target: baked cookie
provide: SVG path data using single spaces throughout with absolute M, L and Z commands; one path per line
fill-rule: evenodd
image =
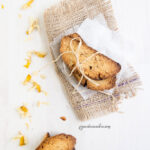
M 71 135 L 61 134 L 51 137 L 49 137 L 51 136 L 47 133 L 42 142 L 38 147 L 38 148 L 35 149 L 38 150 L 75 150 L 74 147 L 76 143 L 76 139 L 72 136 Z
M 79 58 L 79 62 L 82 63 L 82 67 L 85 74 L 86 75 L 92 79 L 96 80 L 100 80 L 115 76 L 120 70 L 121 68 L 120 64 L 116 62 L 104 55 L 99 53 L 88 59 L 87 58 L 97 52 L 97 51 L 86 45 L 85 43 L 77 33 L 76 33 L 69 35 L 62 38 L 61 42 L 60 53 L 71 51 L 70 43 L 73 38 L 78 38 L 79 36 L 82 41 L 82 44 L 79 51 L 78 52 Z M 74 54 L 70 53 L 65 53 L 67 54 L 63 54 L 62 57 L 63 60 L 67 66 L 75 66 L 76 64 L 76 58 Z M 72 46 L 75 52 L 76 52 L 77 49 L 80 41 L 78 40 L 80 39 L 76 39 L 72 41 Z M 79 71 L 79 68 L 76 69 Z M 88 60 L 84 61 L 86 59 Z
M 93 81 L 99 85 L 97 85 L 88 80 L 83 77 L 82 81 L 81 82 L 82 85 L 87 87 L 88 88 L 94 90 L 100 90 L 98 91 L 108 90 L 114 87 L 115 87 L 116 80 L 116 76 L 112 76 L 114 77 L 110 77 L 106 79 L 100 80 L 95 80 Z M 76 70 L 73 74 L 77 81 L 79 82 L 81 78 L 81 74 L 79 74 Z
M 83 78 L 80 84 L 84 86 L 85 88 L 85 86 L 90 89 L 99 91 L 108 90 L 114 87 L 115 87 L 116 80 L 116 76 L 113 76 L 106 79 L 100 80 L 95 80 L 93 81 L 99 85 L 97 85 L 88 80 L 84 77 Z M 82 75 L 76 68 L 73 73 L 73 75 L 78 82 L 81 80 Z M 70 65 L 69 67 L 68 65 L 69 70 L 71 71 L 74 67 Z

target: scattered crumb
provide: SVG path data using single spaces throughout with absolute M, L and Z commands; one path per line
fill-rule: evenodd
M 32 57 L 30 56 L 35 55 L 40 58 L 44 58 L 47 54 L 44 52 L 37 51 L 33 50 L 34 51 L 30 51 L 27 53 L 28 57 Z
M 4 9 L 4 5 L 2 4 L 1 3 L 1 8 Z
M 26 32 L 27 35 L 29 35 L 35 30 L 40 30 L 39 23 L 38 24 L 38 19 L 37 18 L 33 18 L 33 16 L 30 20 L 30 25 L 27 31 Z
M 19 146 L 22 146 L 27 145 L 27 138 L 20 132 L 19 131 L 17 136 L 12 139 L 17 140 L 19 140 Z
M 22 111 L 25 113 L 29 112 L 28 111 L 28 110 L 26 106 L 21 106 L 20 109 Z
M 20 139 L 19 145 L 21 146 L 25 145 L 25 141 L 24 136 L 21 136 Z
M 37 76 L 39 73 L 39 71 L 36 71 L 32 72 L 33 77 L 34 76 Z
M 27 29 L 26 34 L 29 35 L 29 31 Z
M 49 105 L 49 102 L 42 102 L 38 101 L 37 103 L 37 107 L 40 107 L 41 104 L 48 105 Z
M 19 13 L 18 16 L 21 20 L 22 16 L 21 13 L 20 15 Z
M 24 9 L 29 8 L 34 1 L 35 0 L 29 0 L 28 2 L 24 4 L 21 8 Z
M 40 94 L 41 91 L 41 87 L 37 82 L 33 81 L 32 82 L 33 88 L 35 88 Z
M 30 56 L 27 60 L 26 58 L 26 64 L 24 66 L 25 68 L 29 68 L 29 67 L 31 64 L 31 58 Z
M 17 110 L 22 118 L 28 117 L 29 115 L 28 108 L 24 105 L 23 105 L 18 108 L 17 109 Z
M 46 76 L 41 74 L 40 76 L 42 79 L 46 79 Z
M 28 51 L 27 54 L 27 55 L 30 59 L 32 55 L 32 51 Z
M 28 57 L 26 60 L 26 64 L 24 66 L 25 68 L 29 68 L 31 64 L 32 59 L 32 55 L 35 55 L 39 57 L 40 58 L 44 58 L 47 54 L 43 52 L 35 51 L 30 51 L 27 53 L 27 57 Z
M 32 80 L 31 81 L 32 77 L 29 73 L 26 77 L 27 78 L 23 81 L 23 85 L 26 85 L 28 83 L 32 84 L 32 88 L 31 86 L 30 90 L 35 89 L 36 89 L 36 91 L 40 93 L 43 92 L 45 95 L 46 96 L 49 94 L 45 91 L 41 90 L 41 86 L 36 82 Z
M 23 82 L 23 85 L 25 85 L 31 81 L 32 76 L 29 74 L 28 74 Z
M 33 51 L 32 53 L 40 58 L 44 58 L 46 55 L 47 54 L 43 52 Z
M 46 97 L 48 94 L 46 91 L 41 91 L 43 92 Z
M 29 125 L 30 124 L 26 123 L 25 124 L 27 128 L 28 129 L 29 129 Z
M 66 121 L 66 117 L 64 116 L 60 117 L 61 120 Z

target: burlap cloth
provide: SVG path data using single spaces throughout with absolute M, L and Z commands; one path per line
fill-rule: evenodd
M 47 33 L 49 42 L 52 42 L 58 35 L 62 34 L 67 30 L 77 25 L 79 25 L 87 18 L 93 18 L 101 13 L 103 14 L 105 18 L 109 28 L 112 30 L 116 30 L 118 29 L 117 25 L 110 0 L 65 0 L 63 1 L 62 1 L 58 4 L 46 10 L 44 16 L 46 28 Z M 117 85 L 116 86 L 114 94 L 113 92 L 114 100 L 111 96 L 105 95 L 107 94 L 98 93 L 86 100 L 83 99 L 81 95 L 77 92 L 72 92 L 74 91 L 74 87 L 68 82 L 64 76 L 64 74 L 57 68 L 57 64 L 56 66 L 56 70 L 58 74 L 61 79 L 68 96 L 69 101 L 73 108 L 76 114 L 80 120 L 86 120 L 100 116 L 110 113 L 118 111 L 118 105 L 121 101 L 123 99 L 129 97 L 135 96 L 136 91 L 141 83 L 140 84 L 139 76 L 134 71 L 132 67 L 129 67 L 130 71 L 132 72 L 132 76 L 126 79 L 121 80 L 121 82 Z M 54 59 L 54 56 L 51 49 L 50 48 L 53 59 Z

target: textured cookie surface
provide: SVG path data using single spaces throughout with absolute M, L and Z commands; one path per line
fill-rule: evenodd
M 94 80 L 94 83 L 93 83 L 90 81 L 84 78 L 82 79 L 81 83 L 83 86 L 87 86 L 87 88 L 94 90 L 100 90 L 98 91 L 108 90 L 114 87 L 115 87 L 116 80 L 116 76 L 112 76 L 114 77 L 110 77 L 106 79 L 100 80 Z M 81 78 L 81 74 L 76 71 L 73 73 L 73 74 L 77 81 L 79 82 Z M 94 84 L 95 83 L 97 84 Z
M 82 61 L 82 67 L 85 74 L 92 79 L 98 80 L 103 79 L 104 79 L 115 76 L 120 70 L 121 68 L 120 64 L 119 64 L 106 56 L 100 53 L 95 55 L 86 61 L 84 60 L 86 59 L 90 56 L 97 52 L 97 51 L 86 45 L 85 43 L 78 34 L 74 33 L 74 34 L 69 35 L 62 38 L 61 42 L 60 53 L 66 52 L 67 51 L 71 51 L 70 44 L 71 40 L 74 38 L 80 37 L 81 41 L 82 40 L 82 44 L 78 52 L 79 56 L 79 60 L 80 64 Z M 67 54 L 63 54 L 62 58 L 66 65 L 69 66 L 75 66 L 76 64 L 76 57 L 71 53 L 65 53 Z M 76 52 L 77 48 L 79 44 L 79 39 L 76 39 L 72 41 L 72 46 L 75 52 Z M 77 68 L 78 70 L 79 72 L 79 68 Z M 84 61 L 86 62 L 83 62 Z
M 44 139 L 40 145 L 36 150 L 74 150 L 74 147 L 76 143 L 76 140 L 73 136 L 64 134 L 60 134 L 52 137 L 48 136 L 44 138 Z

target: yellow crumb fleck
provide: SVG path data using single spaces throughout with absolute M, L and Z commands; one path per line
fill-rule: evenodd
M 37 82 L 33 81 L 32 81 L 33 87 L 34 88 L 40 93 L 41 91 L 41 87 Z
M 25 106 L 23 105 L 18 108 L 17 109 L 17 110 L 22 118 L 24 118 L 28 116 L 29 116 L 28 108 Z
M 36 71 L 32 72 L 33 77 L 34 76 L 37 76 L 39 73 L 39 71 Z
M 28 129 L 29 129 L 29 125 L 30 124 L 26 123 L 25 124 L 27 128 Z
M 37 103 L 38 108 L 39 106 L 40 108 L 41 103 L 39 100 Z
M 30 25 L 27 31 L 26 32 L 27 35 L 31 34 L 34 30 L 40 30 L 39 23 L 38 24 L 38 19 L 36 18 L 31 17 L 30 21 Z
M 33 55 L 35 55 L 39 57 L 40 58 L 44 58 L 46 55 L 46 53 L 37 51 L 29 51 L 27 54 L 28 58 L 26 59 L 24 60 L 26 60 L 26 64 L 24 66 L 25 68 L 29 68 L 31 64 L 32 56 Z
M 31 57 L 33 53 L 32 51 L 28 51 L 27 54 L 28 58 L 32 58 Z
M 33 55 L 34 54 L 37 56 L 41 58 L 44 58 L 46 55 L 46 53 L 39 52 L 37 51 L 33 51 Z
M 28 110 L 26 106 L 21 106 L 20 108 L 22 111 L 26 113 L 27 111 L 28 113 Z
M 23 9 L 29 8 L 34 1 L 35 0 L 30 0 L 22 6 L 22 10 Z
M 11 139 L 15 140 L 20 139 L 20 138 L 22 135 L 23 134 L 19 131 L 17 136 L 16 136 Z
M 24 66 L 25 68 L 29 68 L 29 67 L 31 63 L 31 57 L 29 57 L 29 58 L 25 60 L 27 61 L 26 64 Z
M 26 77 L 26 78 L 23 82 L 24 86 L 25 85 L 29 82 L 30 82 L 32 77 L 29 73 Z
M 41 74 L 40 76 L 42 79 L 46 79 L 46 76 Z
M 18 135 L 13 138 L 15 140 L 19 140 L 19 146 L 23 146 L 27 144 L 27 138 L 20 132 L 19 131 Z
M 20 14 L 17 15 L 19 16 L 17 17 L 22 18 L 22 15 Z
M 41 91 L 43 92 L 46 97 L 48 94 L 46 91 Z
M 4 5 L 2 4 L 1 3 L 1 8 L 4 9 Z
M 21 136 L 20 139 L 19 145 L 21 146 L 25 145 L 25 141 L 24 136 Z
M 27 29 L 26 34 L 29 35 L 29 31 Z
M 39 108 L 41 104 L 48 105 L 49 105 L 49 102 L 42 102 L 38 101 L 37 104 L 37 105 Z

